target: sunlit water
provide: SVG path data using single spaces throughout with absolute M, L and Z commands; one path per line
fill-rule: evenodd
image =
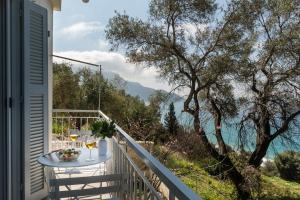
M 238 119 L 233 119 L 228 122 L 222 124 L 222 133 L 225 142 L 237 150 L 240 145 L 238 138 L 238 129 L 233 121 L 238 121 Z M 293 150 L 298 151 L 300 150 L 299 146 L 291 144 L 291 143 L 286 141 L 281 138 L 278 138 L 273 141 L 268 150 L 266 157 L 268 159 L 273 159 L 275 155 L 281 152 L 289 150 Z M 175 109 L 178 120 L 181 124 L 192 127 L 192 118 L 186 113 L 182 113 L 183 105 L 183 101 L 174 102 Z M 214 126 L 212 120 L 209 119 L 209 116 L 205 116 L 202 124 L 204 127 L 207 134 L 209 138 L 212 143 L 216 144 L 216 139 L 214 135 Z M 249 151 L 253 150 L 255 146 L 255 135 L 253 130 L 248 130 L 247 138 L 247 142 L 244 148 Z M 297 133 L 291 138 L 296 142 L 300 143 L 300 130 L 295 128 L 294 129 L 293 133 Z M 162 106 L 162 117 L 161 119 L 163 123 L 165 115 L 168 111 L 168 104 Z

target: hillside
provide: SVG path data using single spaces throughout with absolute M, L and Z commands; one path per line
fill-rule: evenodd
M 137 96 L 141 99 L 146 103 L 149 101 L 149 97 L 157 91 L 159 91 L 145 86 L 144 86 L 137 82 L 133 82 L 126 80 L 119 75 L 119 74 L 107 71 L 104 71 L 103 74 L 104 78 L 105 78 L 111 82 L 117 87 L 120 89 L 124 89 L 126 93 L 132 96 Z M 176 100 L 181 99 L 183 98 L 178 95 L 174 94 L 172 94 L 171 99 Z M 163 90 L 159 90 L 167 94 L 168 92 Z
M 164 160 L 161 160 L 176 176 L 180 177 L 185 184 L 191 188 L 205 200 L 222 200 L 237 199 L 237 195 L 235 189 L 233 185 L 230 181 L 226 180 L 222 180 L 218 179 L 211 175 L 205 170 L 200 162 L 186 159 L 181 153 L 177 152 L 173 152 Z M 293 182 L 284 180 L 278 177 L 270 177 L 262 175 L 261 191 L 255 195 L 257 199 L 272 200 L 295 200 L 300 199 L 300 184 Z M 162 151 L 161 147 L 157 147 L 155 153 L 158 158 L 159 158 Z

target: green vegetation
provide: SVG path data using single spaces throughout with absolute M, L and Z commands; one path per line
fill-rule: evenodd
M 155 140 L 164 130 L 163 126 L 160 121 L 160 108 L 159 106 L 163 98 L 159 92 L 151 97 L 149 105 L 145 105 L 145 103 L 137 97 L 133 97 L 125 93 L 125 91 L 117 88 L 112 84 L 106 80 L 97 72 L 84 68 L 77 70 L 72 70 L 72 65 L 64 63 L 60 64 L 54 64 L 53 71 L 54 78 L 53 99 L 53 107 L 56 109 L 71 109 L 98 110 L 98 104 L 99 86 L 101 89 L 101 110 L 116 121 L 116 123 L 138 140 Z M 53 129 L 54 133 L 60 133 L 60 130 L 67 129 L 54 120 L 53 125 Z M 74 126 L 72 128 L 80 129 L 80 122 L 73 122 Z M 79 112 L 77 116 L 81 116 Z M 84 127 L 88 129 L 91 127 Z
M 235 199 L 234 191 L 235 192 L 234 186 L 228 181 L 220 181 L 212 177 L 209 173 L 204 170 L 199 162 L 192 162 L 188 161 L 178 154 L 172 154 L 166 159 L 165 165 L 171 169 L 176 175 L 182 179 L 184 183 L 195 191 L 204 199 Z
M 229 180 L 225 179 L 221 179 L 216 176 L 211 176 L 203 166 L 204 161 L 192 161 L 187 159 L 182 154 L 177 152 L 170 153 L 165 159 L 161 161 L 179 177 L 183 180 L 183 182 L 200 195 L 203 199 L 208 200 L 219 200 L 238 199 L 236 191 L 234 186 Z M 293 200 L 300 199 L 300 184 L 294 182 L 286 181 L 278 177 L 269 177 L 262 174 L 261 180 L 262 180 L 260 193 L 255 194 L 255 199 L 274 200 Z M 155 154 L 159 159 L 164 154 L 160 147 L 156 147 Z
M 100 120 L 93 122 L 91 125 L 91 129 L 94 137 L 105 139 L 106 137 L 111 138 L 115 132 L 116 131 L 114 121 L 108 122 L 104 120 L 101 121 Z
M 171 103 L 169 108 L 169 112 L 165 118 L 167 122 L 165 128 L 160 121 L 160 105 L 164 98 L 164 94 L 158 93 L 149 99 L 150 104 L 147 106 L 138 98 L 127 95 L 124 91 L 116 88 L 104 79 L 98 74 L 86 69 L 79 70 L 75 72 L 71 70 L 72 66 L 65 64 L 55 64 L 54 67 L 54 108 L 97 109 L 98 99 L 98 84 L 101 84 L 102 97 L 101 106 L 102 110 L 117 121 L 128 133 L 136 139 L 147 141 L 152 140 L 161 144 L 153 147 L 145 147 L 154 153 L 163 163 L 204 199 L 213 200 L 238 199 L 238 194 L 234 184 L 223 173 L 218 160 L 210 156 L 198 135 L 191 130 L 187 131 L 180 127 L 175 116 L 174 108 Z M 263 175 L 260 176 L 259 191 L 252 192 L 252 198 L 272 200 L 278 199 L 293 200 L 300 199 L 300 183 L 286 181 L 276 176 L 278 175 L 277 168 L 273 162 L 266 162 L 264 167 L 260 168 Z M 230 153 L 231 158 L 239 170 L 242 170 L 250 155 L 247 153 L 237 154 L 227 146 Z M 64 126 L 53 121 L 53 133 L 67 132 L 66 122 Z M 80 127 L 82 128 L 98 130 L 100 126 L 98 123 L 90 123 L 88 127 Z M 174 129 L 169 129 L 168 125 L 172 126 Z M 72 92 L 66 91 L 65 86 Z M 166 137 L 166 135 L 172 135 L 172 137 Z M 139 166 L 143 166 L 141 160 Z M 74 122 L 76 128 L 78 123 Z M 72 88 L 77 88 L 74 92 Z M 175 135 L 173 130 L 177 130 Z M 63 83 L 67 80 L 67 84 Z
M 276 167 L 269 163 L 261 170 L 260 165 L 272 142 L 279 138 L 296 144 L 295 136 L 299 133 L 290 127 L 296 127 L 300 114 L 300 67 L 300 31 L 299 27 L 300 15 L 300 0 L 227 1 L 227 6 L 217 5 L 218 1 L 208 0 L 193 0 L 189 1 L 177 0 L 151 0 L 149 4 L 149 17 L 145 19 L 132 18 L 125 13 L 116 13 L 107 26 L 106 35 L 113 48 L 122 47 L 129 61 L 144 66 L 155 67 L 163 78 L 175 88 L 185 92 L 186 96 L 183 109 L 193 120 L 193 130 L 188 132 L 183 130 L 176 134 L 176 120 L 171 118 L 174 114 L 171 106 L 167 122 L 167 128 L 162 126 L 159 106 L 161 101 L 160 95 L 154 96 L 150 99 L 150 105 L 146 105 L 139 98 L 130 96 L 115 87 L 98 74 L 86 69 L 75 71 L 71 70 L 71 66 L 64 64 L 54 66 L 54 108 L 98 109 L 98 90 L 101 85 L 101 109 L 110 116 L 132 136 L 138 140 L 163 142 L 166 149 L 158 155 L 163 162 L 205 199 L 300 199 L 299 184 L 282 180 L 275 176 L 278 170 L 281 177 L 292 180 L 299 180 L 298 156 L 288 155 L 275 159 Z M 237 152 L 226 143 L 224 123 L 237 120 L 239 147 Z M 207 126 L 207 118 L 203 115 L 208 115 L 214 127 L 211 131 Z M 166 140 L 166 133 L 179 136 L 171 139 Z M 63 128 L 58 126 L 53 126 L 55 130 Z M 212 134 L 216 142 L 211 141 Z
M 262 174 L 263 174 L 270 177 L 279 176 L 279 173 L 277 167 L 274 162 L 274 161 L 267 160 L 266 162 L 265 160 L 263 167 L 262 165 L 261 170 Z
M 294 182 L 286 181 L 278 177 L 270 177 L 264 176 L 262 180 L 262 199 L 271 200 L 295 200 L 300 199 L 300 184 L 298 184 Z
M 286 180 L 295 181 L 299 183 L 300 183 L 300 153 L 292 151 L 288 151 L 277 155 L 275 158 L 275 163 L 281 178 L 285 179 Z
M 292 143 L 297 143 L 298 130 L 291 128 L 299 122 L 300 110 L 300 48 L 300 31 L 299 27 L 300 15 L 300 0 L 246 0 L 240 1 L 234 0 L 222 1 L 225 5 L 219 4 L 221 1 L 207 0 L 150 0 L 148 17 L 142 19 L 130 16 L 125 13 L 117 13 L 110 20 L 105 34 L 114 51 L 121 47 L 130 62 L 144 66 L 155 67 L 162 77 L 166 80 L 175 88 L 185 93 L 184 105 L 183 110 L 192 118 L 194 133 L 199 136 L 203 150 L 219 163 L 219 171 L 228 179 L 232 181 L 241 199 L 248 200 L 255 197 L 261 189 L 259 168 L 261 163 L 272 143 L 280 138 Z M 237 133 L 230 133 L 236 135 L 239 142 L 239 151 L 233 153 L 224 136 L 226 129 L 225 122 L 236 120 Z M 210 130 L 207 125 L 207 113 L 211 119 L 214 129 Z M 211 139 L 213 135 L 217 145 Z M 239 152 L 248 152 L 240 156 Z
M 180 126 L 179 128 L 179 124 L 177 120 L 174 106 L 174 105 L 173 101 L 169 106 L 169 110 L 165 117 L 164 122 L 165 122 L 165 126 L 169 134 L 174 136 L 175 135 L 178 133 Z

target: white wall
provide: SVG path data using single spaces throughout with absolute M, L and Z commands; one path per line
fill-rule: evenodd
M 52 99 L 53 95 L 53 60 L 52 56 L 53 52 L 53 10 L 51 2 L 48 0 L 32 0 L 32 2 L 34 2 L 39 5 L 47 9 L 48 11 L 48 31 L 50 31 L 50 37 L 48 37 L 48 99 L 49 119 L 48 124 L 49 122 L 49 129 L 48 131 L 49 141 L 50 143 L 52 140 L 51 141 L 52 125 L 52 109 L 53 103 Z M 51 152 L 51 146 L 49 142 L 49 152 L 50 150 Z

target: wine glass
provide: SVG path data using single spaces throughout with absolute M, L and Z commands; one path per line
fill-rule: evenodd
M 94 159 L 92 157 L 91 153 L 92 149 L 96 147 L 96 143 L 95 139 L 94 139 L 91 137 L 86 137 L 85 144 L 85 146 L 89 149 L 90 153 L 89 158 L 85 160 L 88 161 L 94 161 Z
M 71 133 L 70 138 L 72 142 L 72 146 L 74 146 L 71 148 L 75 148 L 76 146 L 76 142 L 78 138 L 78 134 L 74 134 L 76 133 L 72 134 Z

